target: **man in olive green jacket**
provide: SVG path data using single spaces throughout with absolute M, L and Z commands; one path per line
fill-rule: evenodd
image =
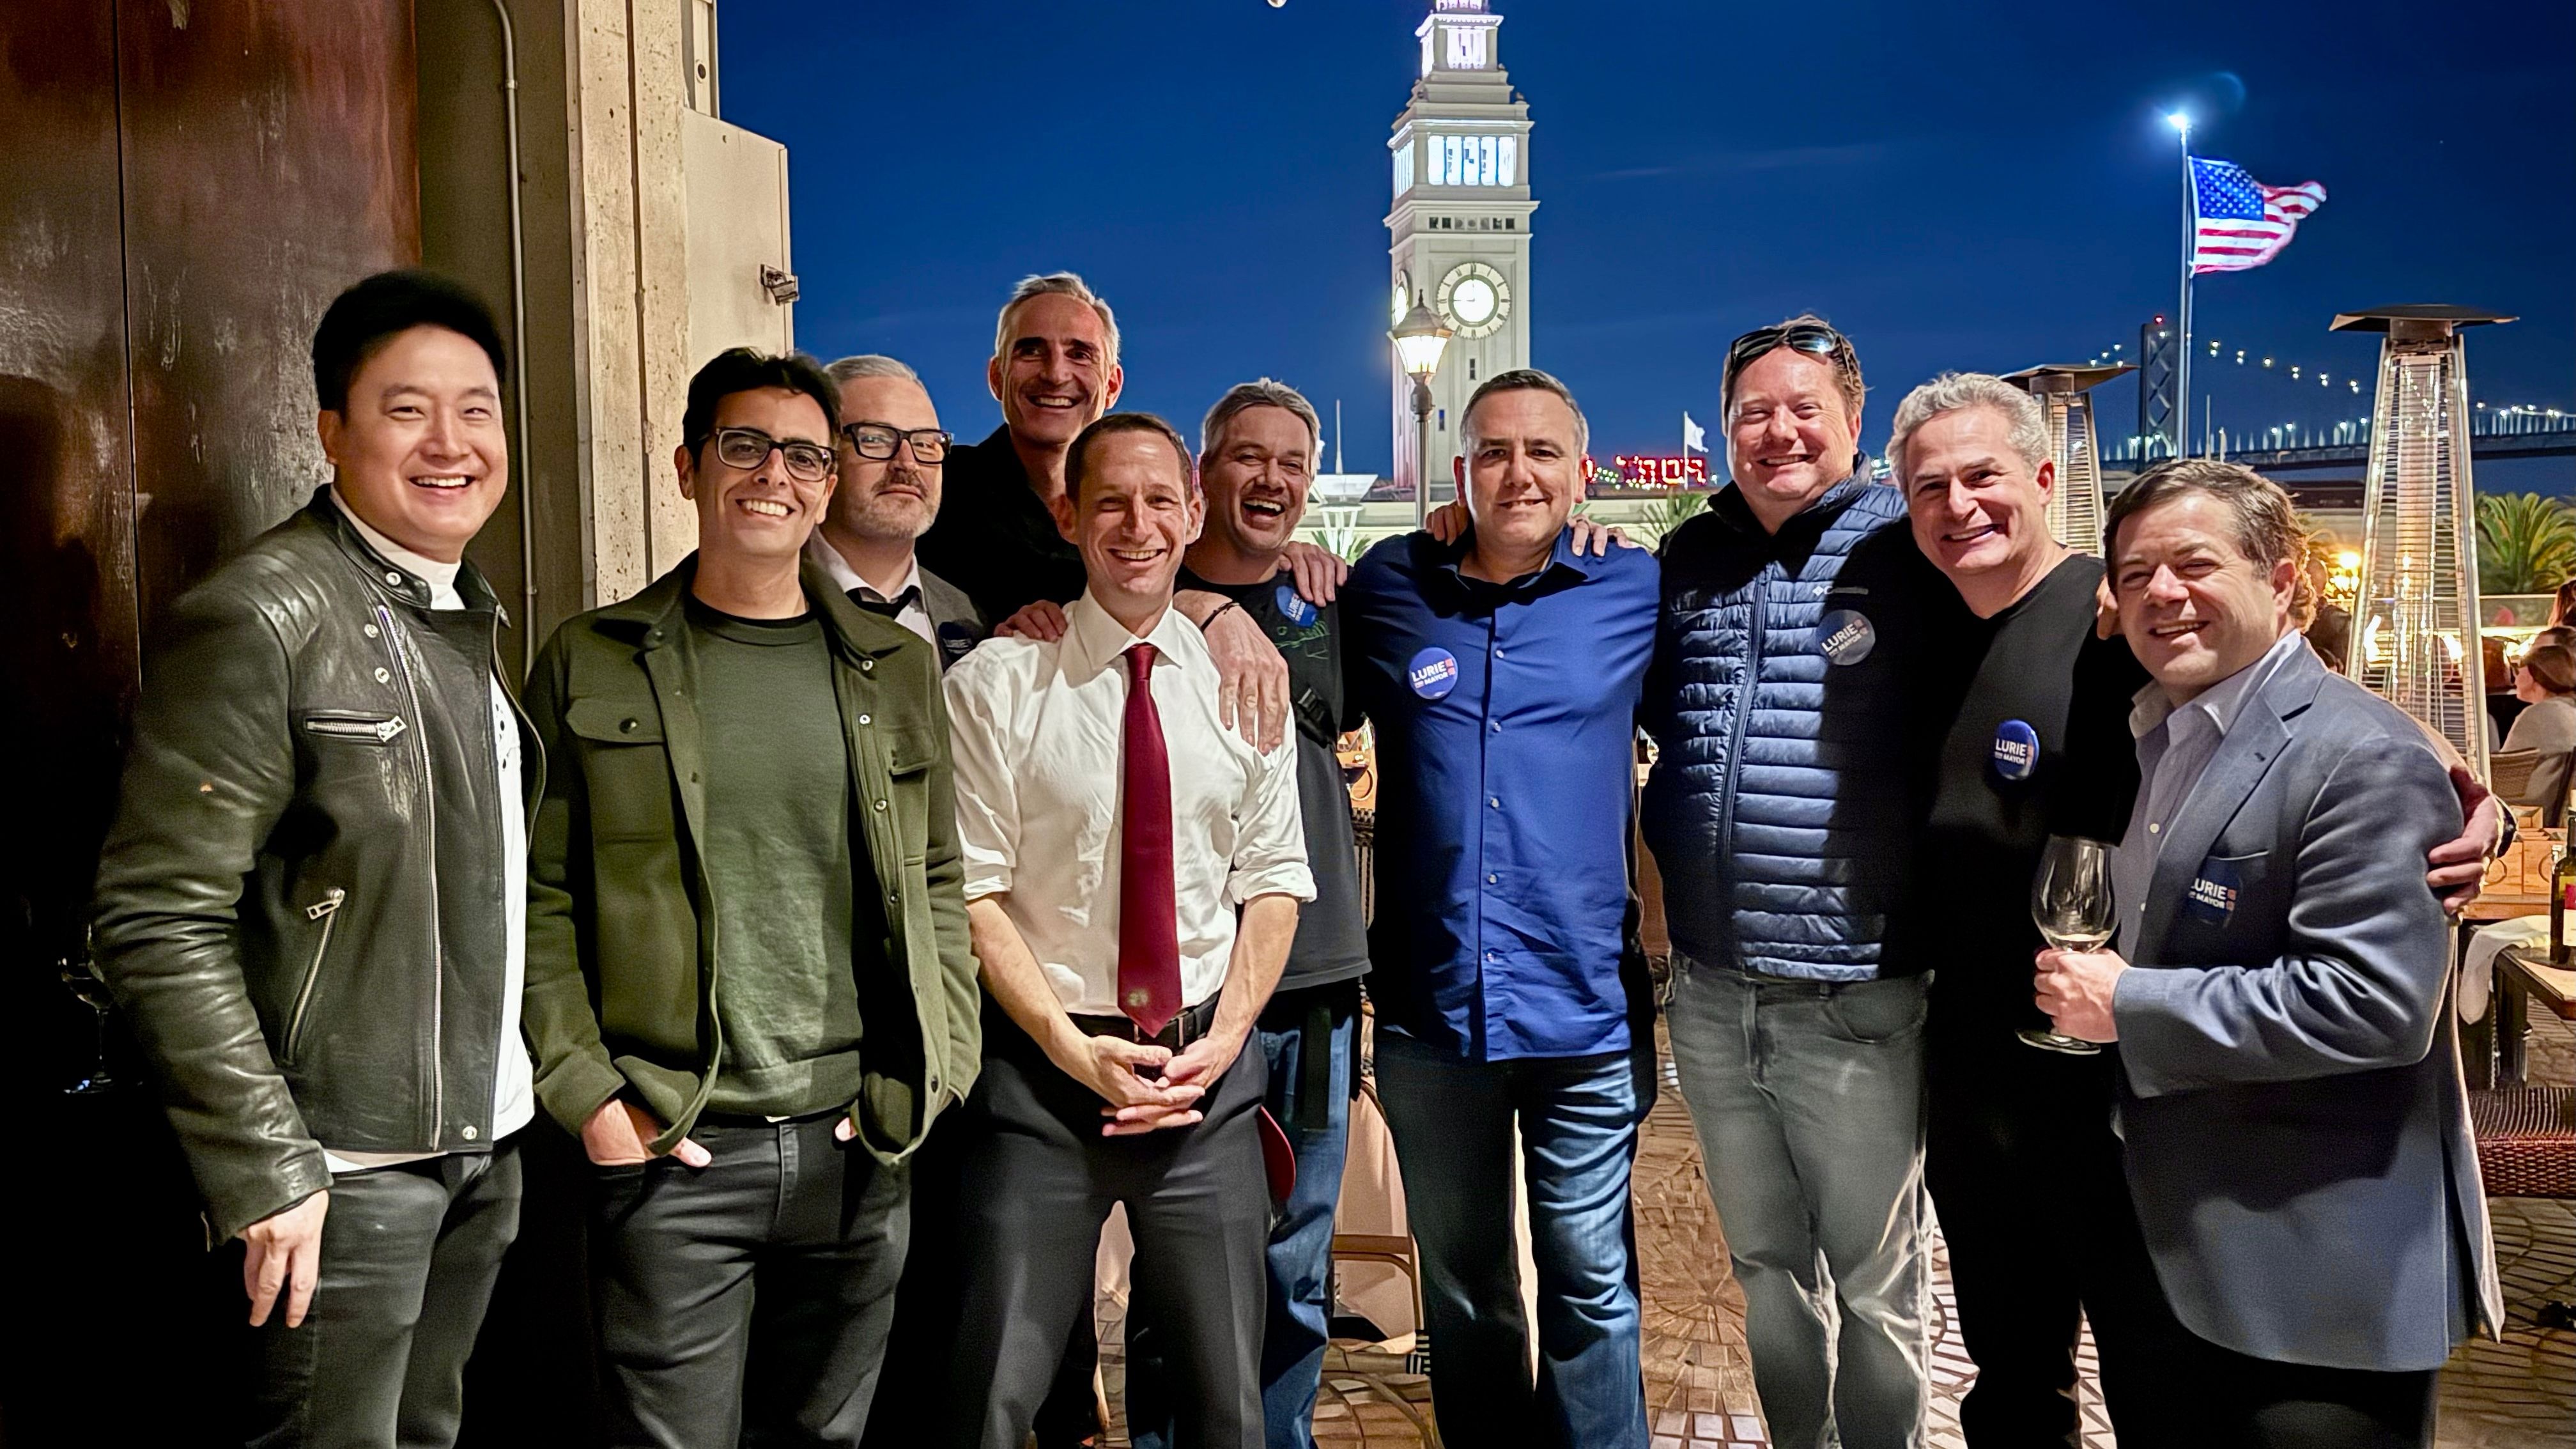
M 526 699 L 552 761 L 531 839 L 526 1011 L 540 1103 L 581 1140 L 598 1179 L 594 1240 L 614 1442 L 690 1447 L 781 1430 L 801 1442 L 855 1444 L 873 1395 L 908 1232 L 908 1158 L 940 1111 L 964 1098 L 980 1068 L 978 968 L 966 932 L 944 710 L 932 647 L 901 625 L 858 609 L 801 554 L 834 488 L 835 388 L 810 359 L 732 350 L 693 380 L 676 467 L 700 518 L 700 550 L 633 599 L 568 620 L 539 658 Z

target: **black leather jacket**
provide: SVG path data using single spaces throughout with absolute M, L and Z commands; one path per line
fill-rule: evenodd
M 103 853 L 96 900 L 98 966 L 155 1070 L 218 1242 L 330 1185 L 320 1143 L 344 1152 L 488 1151 L 507 952 L 502 812 L 529 804 L 498 799 L 491 695 L 499 605 L 470 565 L 456 583 L 469 608 L 432 612 L 428 583 L 376 556 L 333 504 L 319 494 L 301 513 L 264 535 L 182 598 L 147 665 L 116 821 Z M 533 800 L 543 777 L 534 734 L 522 721 L 524 787 Z

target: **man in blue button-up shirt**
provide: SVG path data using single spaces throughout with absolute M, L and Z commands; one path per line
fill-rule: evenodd
M 1656 629 L 1657 566 L 1641 551 L 1578 558 L 1566 527 L 1581 490 L 1585 426 L 1570 394 L 1548 374 L 1519 369 L 1485 381 L 1461 417 L 1471 531 L 1454 546 L 1418 534 L 1381 543 L 1360 562 L 1343 597 L 1355 705 L 1375 722 L 1380 778 L 1376 850 L 1378 908 L 1370 935 L 1380 1091 L 1401 1162 L 1432 1343 L 1434 1406 L 1446 1440 L 1463 1444 L 1541 1443 L 1607 1449 L 1647 1444 L 1629 1224 L 1629 1167 L 1652 1080 L 1632 1072 L 1637 973 L 1623 973 L 1635 718 Z M 1513 1234 L 1516 1128 L 1540 1278 L 1538 1381 L 1532 1379 Z

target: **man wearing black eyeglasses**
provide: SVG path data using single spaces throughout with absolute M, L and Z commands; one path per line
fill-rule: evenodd
M 1928 1266 L 1921 1219 L 1924 987 L 1919 964 L 1889 954 L 1886 921 L 1905 889 L 1918 741 L 1909 737 L 1926 600 L 1947 587 L 1913 547 L 1898 490 L 1868 480 L 1859 447 L 1864 382 L 1850 342 L 1819 318 L 1805 315 L 1736 340 L 1721 382 L 1732 484 L 1664 541 L 1660 630 L 1642 716 L 1661 749 L 1643 800 L 1643 832 L 1661 870 L 1673 958 L 1669 1038 L 1737 1278 L 1746 1292 L 1748 1349 L 1775 1444 L 1870 1449 L 1918 1444 L 1926 1408 Z
M 890 617 L 935 646 L 943 670 L 970 651 L 990 630 L 971 597 L 919 563 L 915 544 L 937 518 L 953 436 L 939 426 L 938 414 L 924 384 L 910 367 L 893 357 L 870 354 L 840 358 L 825 369 L 837 386 L 840 407 L 838 481 L 830 507 L 807 546 L 807 553 L 860 608 Z
M 933 648 L 894 620 L 860 608 L 803 554 L 836 489 L 837 389 L 812 359 L 732 349 L 692 379 L 675 469 L 698 514 L 700 548 L 635 598 L 568 620 L 536 662 L 527 702 L 551 766 L 531 837 L 526 1014 L 540 1102 L 581 1141 L 596 1174 L 593 1237 L 611 1443 L 677 1448 L 743 1441 L 857 1445 L 877 1384 L 908 1239 L 908 1160 L 943 1110 L 964 1098 L 981 1066 L 977 966 L 967 939 L 944 713 Z

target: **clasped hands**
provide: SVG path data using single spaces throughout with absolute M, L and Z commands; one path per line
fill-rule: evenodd
M 1054 1064 L 1102 1098 L 1103 1137 L 1138 1136 L 1158 1130 L 1190 1126 L 1204 1119 L 1196 1105 L 1238 1057 L 1244 1036 L 1220 1030 L 1196 1040 L 1177 1053 L 1166 1047 L 1083 1033 L 1067 1019 L 1046 1050 Z

